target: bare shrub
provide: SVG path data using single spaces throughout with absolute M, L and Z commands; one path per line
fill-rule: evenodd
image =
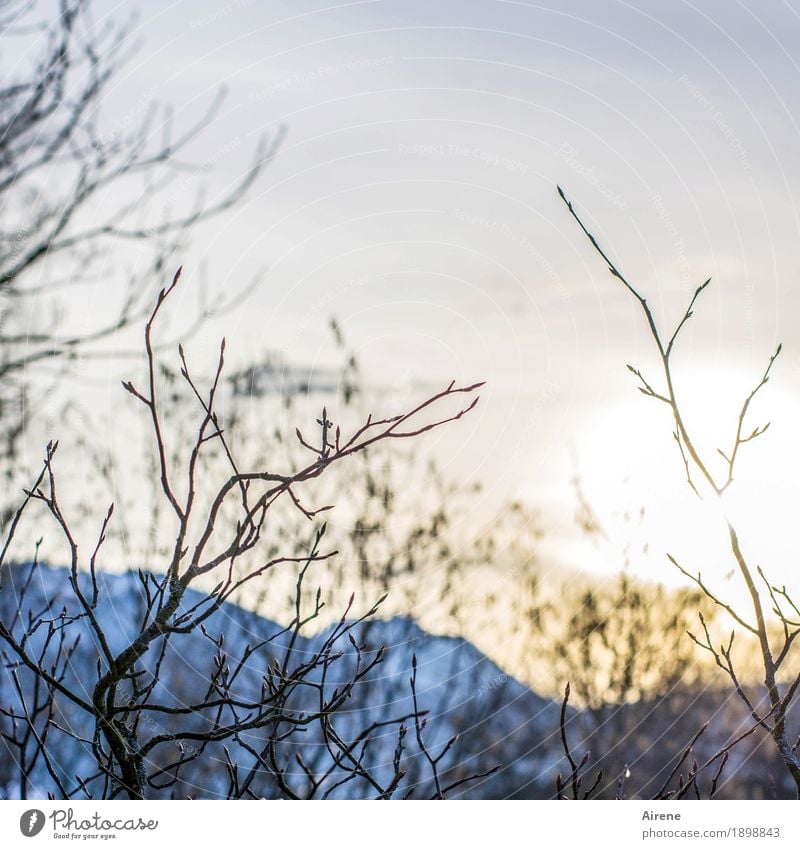
M 707 584 L 700 573 L 687 570 L 672 553 L 667 555 L 672 564 L 688 579 L 693 582 L 708 602 L 729 618 L 732 629 L 727 638 L 718 644 L 703 612 L 699 613 L 699 628 L 690 633 L 691 639 L 709 654 L 718 668 L 723 671 L 750 716 L 750 726 L 705 762 L 691 767 L 686 781 L 695 786 L 699 776 L 706 770 L 721 770 L 733 746 L 755 733 L 767 733 L 800 798 L 800 758 L 797 751 L 800 740 L 790 738 L 789 718 L 800 683 L 800 673 L 791 672 L 794 643 L 800 631 L 800 612 L 789 590 L 770 581 L 760 566 L 753 564 L 743 553 L 738 532 L 729 518 L 725 518 L 730 555 L 749 599 L 748 609 L 738 609 L 725 601 L 715 589 Z M 671 334 L 665 335 L 659 328 L 646 298 L 620 271 L 585 225 L 560 187 L 558 191 L 567 208 L 613 276 L 636 301 L 644 317 L 661 366 L 661 386 L 653 385 L 636 366 L 628 365 L 628 370 L 636 377 L 640 393 L 666 406 L 674 427 L 673 437 L 686 475 L 687 484 L 696 495 L 719 499 L 734 483 L 737 460 L 743 447 L 766 434 L 769 424 L 752 426 L 747 421 L 752 402 L 769 380 L 772 368 L 781 352 L 779 344 L 759 379 L 742 403 L 730 448 L 717 450 L 723 462 L 722 474 L 715 474 L 710 460 L 699 447 L 677 399 L 672 361 L 681 332 L 691 318 L 697 301 L 711 281 L 707 280 L 696 289 L 682 317 Z M 745 680 L 741 671 L 751 646 L 748 640 L 743 651 L 737 654 L 742 634 L 756 641 L 760 668 L 758 682 Z
M 56 387 L 72 374 L 76 358 L 108 357 L 105 347 L 128 327 L 136 327 L 147 318 L 152 302 L 151 279 L 161 279 L 187 241 L 193 227 L 240 204 L 276 150 L 281 136 L 261 140 L 237 182 L 212 200 L 204 195 L 210 164 L 191 165 L 191 147 L 220 113 L 225 93 L 220 91 L 197 120 L 176 126 L 172 109 L 161 102 L 158 87 L 146 93 L 116 120 L 108 117 L 108 106 L 133 50 L 126 22 L 94 21 L 91 0 L 59 0 L 52 20 L 41 22 L 42 4 L 11 0 L 0 8 L 0 43 L 9 66 L 0 89 L 0 318 L 0 461 L 3 473 L 16 482 L 20 441 L 29 423 L 46 415 L 65 419 L 51 404 Z M 188 337 L 211 313 L 229 310 L 251 291 L 256 280 L 226 297 L 209 299 L 200 293 L 197 320 L 184 331 Z M 92 286 L 108 304 L 88 314 L 74 309 L 76 294 Z M 12 509 L 1 504 L 7 519 Z
M 158 463 L 161 496 L 172 516 L 175 540 L 163 571 L 137 573 L 142 610 L 110 629 L 101 614 L 103 579 L 98 563 L 115 508 L 109 507 L 89 559 L 83 561 L 56 487 L 56 444 L 49 444 L 41 472 L 14 515 L 0 558 L 4 564 L 32 505 L 40 505 L 58 529 L 67 552 L 71 604 L 0 624 L 5 664 L 17 697 L 3 713 L 11 730 L 5 734 L 16 761 L 21 792 L 31 763 L 41 757 L 53 782 L 53 795 L 141 798 L 174 785 L 215 746 L 223 745 L 228 797 L 255 796 L 255 779 L 268 775 L 281 796 L 327 796 L 351 782 L 380 799 L 395 795 L 401 783 L 408 725 L 414 722 L 420 747 L 432 770 L 437 798 L 452 789 L 441 782 L 437 770 L 439 756 L 428 755 L 420 730 L 424 714 L 415 696 L 412 714 L 384 719 L 343 735 L 335 718 L 361 681 L 385 658 L 383 649 L 367 654 L 353 637 L 353 627 L 378 609 L 351 619 L 352 598 L 334 630 L 312 651 L 297 651 L 301 629 L 320 614 L 320 596 L 309 610 L 303 603 L 303 583 L 309 567 L 332 559 L 336 551 L 323 549 L 324 527 L 319 527 L 305 553 L 263 553 L 262 546 L 275 504 L 286 500 L 309 522 L 331 508 L 306 506 L 303 487 L 339 463 L 381 443 L 413 438 L 460 418 L 475 407 L 479 385 L 448 386 L 401 415 L 367 420 L 348 436 L 322 411 L 315 436 L 295 435 L 311 458 L 293 471 L 277 472 L 240 466 L 214 408 L 224 367 L 224 340 L 211 384 L 204 392 L 192 377 L 183 349 L 179 349 L 180 372 L 200 411 L 194 439 L 184 452 L 181 473 L 176 473 L 163 421 L 153 329 L 166 301 L 179 283 L 180 272 L 160 294 L 146 325 L 147 382 L 143 390 L 126 380 L 123 388 L 147 409 Z M 236 592 L 265 573 L 289 566 L 296 574 L 295 615 L 285 630 L 248 645 L 239 655 L 227 655 L 224 632 L 215 634 L 206 626 Z M 204 694 L 193 704 L 166 696 L 159 676 L 166 657 L 198 632 L 213 650 L 213 663 L 205 675 Z M 325 753 L 324 766 L 312 770 L 300 764 L 306 777 L 301 786 L 286 776 L 292 744 L 312 726 Z M 70 777 L 70 786 L 50 758 L 55 734 L 93 754 L 93 772 Z M 368 747 L 377 733 L 396 728 L 397 740 L 390 770 L 369 766 Z M 220 445 L 228 463 L 228 477 L 203 490 L 204 452 L 211 443 Z M 81 636 L 88 636 L 96 653 L 94 670 L 81 668 L 77 679 L 68 673 Z M 331 686 L 331 670 L 342 658 L 341 641 L 349 639 L 353 654 L 349 672 Z M 76 713 L 92 720 L 91 734 L 84 736 L 68 718 Z M 206 575 L 217 581 L 210 593 L 197 593 L 191 586 Z M 468 400 L 443 416 L 437 410 L 464 397 Z M 273 652 L 265 665 L 264 650 Z

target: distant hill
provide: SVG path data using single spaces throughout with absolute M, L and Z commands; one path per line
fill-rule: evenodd
M 386 646 L 385 657 L 358 686 L 334 720 L 342 739 L 353 740 L 367 725 L 413 712 L 409 681 L 414 653 L 418 660 L 417 690 L 420 710 L 426 710 L 425 742 L 435 755 L 456 734 L 458 739 L 442 760 L 442 775 L 447 783 L 499 766 L 493 776 L 459 786 L 449 796 L 475 798 L 552 798 L 557 774 L 567 772 L 559 737 L 559 704 L 541 697 L 510 676 L 465 639 L 430 635 L 412 620 L 400 617 L 387 620 L 372 619 L 355 627 L 354 636 L 366 658 Z M 650 798 L 656 793 L 702 723 L 711 721 L 686 764 L 703 761 L 748 726 L 749 717 L 730 687 L 698 686 L 674 689 L 648 702 L 608 706 L 600 712 L 569 712 L 569 730 L 578 756 L 591 752 L 590 767 L 605 769 L 600 794 L 613 799 L 625 774 L 624 796 Z M 288 638 L 281 626 L 233 604 L 225 604 L 205 622 L 206 633 L 215 638 L 224 635 L 224 651 L 232 664 L 248 645 L 273 638 L 250 656 L 236 682 L 243 701 L 259 698 L 265 668 L 283 654 Z M 78 613 L 65 568 L 17 565 L 3 569 L 0 591 L 0 619 L 18 635 L 27 617 Z M 195 705 L 205 694 L 217 649 L 201 632 L 178 636 L 165 654 L 154 696 L 162 705 Z M 765 736 L 755 733 L 734 750 L 720 783 L 718 796 L 730 798 L 792 797 L 792 789 Z M 98 574 L 100 599 L 96 612 L 116 653 L 129 642 L 144 607 L 143 587 L 135 573 L 113 574 Z M 159 794 L 164 797 L 223 798 L 228 784 L 222 747 L 214 743 L 182 774 L 182 780 Z M 66 786 L 74 789 L 76 774 L 85 777 L 96 772 L 89 745 L 53 732 L 48 751 Z M 84 620 L 68 626 L 80 639 L 66 674 L 66 683 L 90 698 L 100 652 Z M 286 746 L 283 765 L 287 780 L 301 792 L 304 780 L 296 755 L 313 771 L 330 762 L 319 733 L 313 726 Z M 406 736 L 405 774 L 396 796 L 427 799 L 435 789 L 411 728 Z M 372 736 L 364 759 L 378 775 L 388 775 L 398 741 L 396 725 Z M 20 798 L 14 750 L 0 737 L 0 797 Z M 79 738 L 90 740 L 94 730 L 91 720 L 65 699 L 58 700 L 58 724 L 73 729 Z M 350 675 L 357 655 L 347 638 L 336 643 L 343 656 L 330 667 L 326 681 L 331 688 Z M 15 659 L 5 652 L 0 670 L 0 709 L 20 704 L 11 677 Z M 54 785 L 41 758 L 30 769 L 31 796 L 45 796 Z M 174 718 L 160 714 L 143 714 L 140 730 L 155 734 L 175 733 Z M 312 654 L 332 631 L 299 637 L 294 647 L 295 659 Z M 352 782 L 333 792 L 333 797 L 370 797 L 372 788 Z M 264 776 L 253 784 L 258 796 L 280 796 L 273 779 Z M 30 694 L 34 679 L 27 669 L 16 669 L 24 692 Z M 203 716 L 181 717 L 182 726 L 203 727 Z M 190 590 L 183 605 L 190 608 L 204 597 Z M 314 710 L 296 694 L 293 710 Z M 9 718 L 0 712 L 0 733 L 9 732 Z M 152 669 L 155 655 L 152 649 L 142 662 Z M 41 632 L 29 644 L 33 651 L 41 645 Z M 90 588 L 88 575 L 81 576 L 86 592 Z M 257 732 L 247 742 L 257 747 Z
M 417 688 L 420 709 L 427 710 L 425 741 L 435 754 L 454 734 L 460 737 L 441 763 L 448 782 L 500 765 L 497 774 L 455 790 L 450 795 L 494 798 L 515 795 L 545 797 L 552 795 L 561 754 L 558 732 L 558 704 L 538 696 L 507 674 L 471 644 L 463 639 L 430 635 L 408 618 L 368 621 L 356 627 L 355 636 L 367 656 L 385 646 L 385 658 L 356 689 L 348 705 L 335 718 L 341 734 L 352 737 L 373 722 L 413 712 L 409 680 L 414 653 L 418 661 Z M 21 621 L 48 609 L 54 614 L 79 612 L 64 568 L 18 565 L 4 570 L 0 592 L 0 617 L 19 634 Z M 165 704 L 194 704 L 204 695 L 215 651 L 211 642 L 198 631 L 176 637 L 162 664 L 156 699 Z M 122 649 L 132 636 L 144 604 L 142 586 L 135 572 L 98 575 L 100 598 L 96 614 L 110 639 L 112 652 Z M 240 656 L 246 645 L 279 634 L 283 627 L 233 604 L 225 604 L 206 621 L 205 628 L 213 637 L 224 633 L 224 648 L 231 659 Z M 182 782 L 162 795 L 214 797 L 224 795 L 227 784 L 222 753 L 212 746 L 187 770 Z M 90 695 L 99 656 L 98 648 L 84 620 L 69 626 L 82 636 L 71 662 L 66 682 Z M 60 770 L 68 787 L 75 784 L 74 775 L 92 775 L 93 759 L 88 747 L 53 733 L 51 757 Z M 406 736 L 409 758 L 399 796 L 427 797 L 434 791 L 411 730 Z M 264 670 L 288 639 L 285 634 L 251 656 L 237 682 L 242 694 L 259 694 Z M 369 745 L 368 759 L 375 769 L 388 770 L 398 741 L 395 727 L 376 736 Z M 68 724 L 82 739 L 92 738 L 92 720 L 62 698 L 60 723 Z M 16 798 L 12 752 L 0 741 L 0 793 L 7 798 Z M 298 748 L 307 764 L 324 763 L 319 740 L 311 728 Z M 345 656 L 330 668 L 333 675 L 343 676 L 355 663 L 355 651 L 347 639 L 337 645 Z M 19 703 L 7 669 L 0 670 L 0 706 Z M 44 764 L 39 760 L 30 774 L 39 796 L 53 787 Z M 330 631 L 300 638 L 295 647 L 296 657 L 313 651 Z M 169 733 L 171 726 L 160 713 L 143 718 L 157 734 Z M 24 668 L 18 671 L 25 688 L 32 687 L 32 676 Z M 202 599 L 201 593 L 189 592 L 183 604 L 187 607 Z M 300 770 L 293 762 L 286 773 L 301 782 Z M 264 795 L 275 794 L 266 780 L 260 787 Z M 354 795 L 354 785 L 347 785 L 343 795 Z M 89 588 L 88 575 L 82 575 L 85 587 Z M 0 730 L 8 720 L 0 716 Z

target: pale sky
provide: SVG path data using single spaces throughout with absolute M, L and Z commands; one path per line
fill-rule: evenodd
M 750 446 L 741 472 L 743 533 L 781 576 L 794 571 L 790 533 L 797 499 L 800 339 L 798 208 L 792 194 L 800 180 L 800 67 L 794 57 L 800 38 L 800 2 L 456 2 L 401 0 L 362 2 L 145 2 L 134 27 L 142 46 L 119 78 L 108 102 L 108 124 L 126 125 L 154 99 L 174 103 L 178 123 L 199 114 L 221 84 L 230 90 L 224 111 L 192 152 L 196 163 L 208 163 L 211 190 L 222 191 L 240 174 L 259 135 L 288 130 L 281 150 L 244 206 L 201 231 L 184 263 L 189 274 L 207 261 L 213 287 L 233 287 L 267 264 L 267 283 L 222 329 L 238 343 L 232 361 L 278 349 L 292 362 L 326 368 L 331 354 L 325 319 L 335 314 L 382 394 L 396 404 L 452 379 L 489 381 L 479 409 L 468 420 L 431 438 L 427 444 L 456 479 L 487 481 L 486 516 L 502 498 L 520 496 L 542 510 L 546 531 L 544 554 L 551 562 L 607 570 L 620 565 L 614 555 L 633 539 L 650 541 L 650 556 L 633 565 L 643 573 L 671 579 L 663 549 L 708 561 L 715 557 L 687 495 L 666 412 L 638 394 L 626 362 L 657 372 L 640 313 L 593 252 L 557 197 L 555 184 L 563 185 L 614 259 L 650 300 L 659 318 L 671 324 L 679 318 L 693 287 L 714 277 L 676 356 L 678 375 L 687 381 L 688 416 L 713 448 L 730 441 L 736 422 L 728 416 L 756 381 L 779 339 L 786 345 L 773 379 L 753 411 L 755 423 L 774 421 L 763 444 Z M 576 469 L 612 536 L 612 547 L 578 547 L 570 480 Z M 100 2 L 96 14 L 129 14 L 131 3 Z M 646 521 L 637 531 L 620 516 L 643 505 Z

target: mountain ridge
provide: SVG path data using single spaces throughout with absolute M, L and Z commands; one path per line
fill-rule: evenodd
M 416 687 L 420 710 L 425 710 L 425 742 L 436 753 L 455 735 L 458 739 L 441 763 L 443 774 L 464 776 L 498 767 L 496 775 L 467 784 L 453 795 L 495 798 L 510 795 L 551 795 L 561 756 L 558 734 L 558 705 L 533 693 L 462 637 L 429 634 L 407 615 L 384 619 L 371 618 L 353 626 L 353 635 L 365 660 L 385 646 L 385 658 L 356 689 L 347 706 L 336 717 L 351 732 L 376 720 L 414 713 L 409 682 L 414 656 L 417 669 Z M 213 639 L 223 636 L 226 653 L 232 658 L 242 654 L 246 646 L 267 639 L 276 650 L 284 647 L 281 625 L 227 601 L 203 623 L 208 636 L 195 632 L 173 638 L 177 650 L 166 654 L 154 700 L 196 705 L 213 666 Z M 79 612 L 67 569 L 43 564 L 18 564 L 4 569 L 0 586 L 0 617 L 14 633 L 20 633 L 23 621 L 46 610 L 50 616 L 72 616 Z M 97 571 L 98 602 L 95 614 L 106 632 L 111 652 L 120 652 L 134 636 L 144 608 L 144 592 L 139 572 L 110 573 Z M 95 637 L 82 619 L 68 626 L 82 635 L 68 674 L 68 681 L 90 699 L 88 681 L 93 679 L 101 652 Z M 236 685 L 244 692 L 258 692 L 270 653 L 258 651 L 249 660 Z M 210 770 L 179 789 L 186 795 L 223 796 L 221 776 Z M 423 777 L 423 759 L 417 751 L 411 758 L 404 788 L 423 798 L 431 794 L 430 780 Z M 396 728 L 378 735 L 371 745 L 376 768 L 386 770 L 396 747 Z M 311 656 L 330 635 L 335 625 L 296 640 L 293 650 L 296 657 Z M 65 741 L 61 759 L 89 770 L 90 757 L 73 742 Z M 343 653 L 337 667 L 342 681 L 353 671 L 357 653 L 349 642 L 336 648 Z M 91 722 L 64 704 L 63 715 L 81 737 L 91 738 Z M 8 667 L 1 671 L 0 705 L 15 700 Z M 30 782 L 42 791 L 48 784 L 47 772 L 38 763 Z M 205 594 L 189 589 L 181 605 L 185 610 L 202 601 Z M 80 572 L 79 585 L 87 595 L 93 591 L 90 574 Z M 8 785 L 0 790 L 7 798 L 13 790 Z M 32 676 L 20 674 L 32 686 Z

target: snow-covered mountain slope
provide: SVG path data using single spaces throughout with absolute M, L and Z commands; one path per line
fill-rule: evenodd
M 414 654 L 417 659 L 417 693 L 420 710 L 426 710 L 424 742 L 435 756 L 455 734 L 459 738 L 441 761 L 441 772 L 448 783 L 499 766 L 492 776 L 459 786 L 449 795 L 474 797 L 550 796 L 557 770 L 563 769 L 558 732 L 558 704 L 539 697 L 510 676 L 464 639 L 430 635 L 406 617 L 387 620 L 369 620 L 356 626 L 352 632 L 365 660 L 385 646 L 385 658 L 355 688 L 351 697 L 333 719 L 342 738 L 354 740 L 365 727 L 413 712 L 410 678 Z M 158 673 L 159 682 L 152 696 L 159 704 L 196 705 L 205 695 L 219 649 L 213 641 L 224 635 L 222 650 L 230 664 L 243 655 L 246 646 L 270 640 L 251 654 L 236 680 L 235 691 L 244 701 L 258 698 L 268 666 L 284 655 L 290 636 L 279 625 L 232 604 L 225 604 L 206 620 L 203 629 L 172 637 Z M 18 564 L 3 571 L 0 589 L 0 620 L 19 636 L 30 617 L 74 616 L 79 610 L 66 569 Z M 136 573 L 115 574 L 98 574 L 98 602 L 95 613 L 114 653 L 123 649 L 136 633 L 146 603 L 142 584 Z M 50 758 L 68 788 L 76 787 L 76 775 L 85 778 L 97 772 L 88 742 L 94 733 L 92 718 L 63 698 L 58 698 L 58 725 L 71 728 L 80 740 L 53 731 L 49 740 Z M 221 746 L 212 744 L 183 771 L 181 781 L 160 793 L 165 796 L 221 797 L 229 784 Z M 65 683 L 91 701 L 101 651 L 84 618 L 66 626 L 71 639 L 81 636 L 66 670 Z M 327 754 L 319 734 L 311 726 L 300 742 L 294 737 L 286 752 L 286 776 L 301 791 L 305 779 L 296 755 L 313 771 L 325 769 Z M 434 791 L 430 771 L 416 741 L 412 722 L 405 739 L 404 776 L 397 796 L 427 797 Z M 398 743 L 398 726 L 389 724 L 373 732 L 365 759 L 378 774 L 388 775 Z M 11 798 L 21 795 L 16 748 L 0 743 L 0 793 Z M 329 689 L 346 680 L 355 668 L 356 650 L 346 636 L 335 644 L 342 657 L 326 672 Z M 201 717 L 143 714 L 139 736 L 174 733 L 179 723 L 200 722 Z M 21 705 L 12 675 L 14 656 L 4 646 L 6 667 L 0 670 L 0 707 Z M 27 795 L 45 795 L 54 786 L 42 757 L 28 771 Z M 293 658 L 311 657 L 331 634 L 330 630 L 318 634 L 300 635 L 293 647 Z M 334 796 L 369 795 L 369 788 L 354 782 L 343 786 Z M 15 669 L 28 700 L 34 679 L 27 669 Z M 256 785 L 261 795 L 279 795 L 267 776 Z M 30 652 L 38 652 L 46 630 L 42 627 L 27 645 Z M 140 666 L 152 672 L 157 658 L 153 649 L 142 660 Z M 203 600 L 201 594 L 189 592 L 182 603 L 186 609 Z M 88 575 L 81 575 L 84 592 L 92 591 Z M 1 716 L 0 729 L 9 732 L 9 718 Z M 248 742 L 257 748 L 257 735 Z
M 346 685 L 356 667 L 359 646 L 362 665 L 385 646 L 384 658 L 355 687 L 350 696 L 329 719 L 342 741 L 355 742 L 363 730 L 380 722 L 357 751 L 383 786 L 392 779 L 399 727 L 387 721 L 414 713 L 409 677 L 416 654 L 418 709 L 426 712 L 423 739 L 429 751 L 436 757 L 455 734 L 458 738 L 439 763 L 443 785 L 498 767 L 493 775 L 461 785 L 447 795 L 457 798 L 552 798 L 557 773 L 568 774 L 559 739 L 559 705 L 532 692 L 463 639 L 431 635 L 408 618 L 366 620 L 334 643 L 335 661 L 326 665 L 325 686 L 328 694 Z M 598 766 L 604 769 L 601 795 L 614 798 L 624 775 L 624 795 L 652 798 L 683 756 L 687 744 L 707 720 L 710 726 L 695 746 L 690 761 L 703 762 L 748 727 L 749 715 L 734 692 L 723 683 L 676 687 L 654 699 L 570 714 L 569 729 L 575 755 L 592 752 L 586 781 L 592 782 Z M 202 629 L 172 637 L 158 666 L 158 640 L 136 666 L 146 677 L 158 671 L 152 700 L 163 706 L 181 708 L 201 703 L 220 661 L 231 668 L 253 646 L 231 689 L 242 703 L 258 702 L 271 669 L 285 661 L 292 638 L 282 626 L 232 604 L 224 604 L 205 621 Z M 90 701 L 102 652 L 85 618 L 71 620 L 79 611 L 66 569 L 16 564 L 0 573 L 0 620 L 19 640 L 32 620 L 66 622 L 67 645 L 80 638 L 65 667 L 64 684 Z M 21 713 L 20 690 L 29 709 L 34 703 L 34 678 L 0 639 L 0 798 L 41 797 L 59 791 L 42 756 L 27 763 L 21 776 L 19 749 L 8 739 L 17 736 L 8 712 Z M 753 734 L 740 743 L 731 755 L 717 794 L 729 798 L 790 797 L 793 791 L 766 735 Z M 98 772 L 90 745 L 95 729 L 92 717 L 60 695 L 47 743 L 50 765 L 67 789 L 82 797 L 76 776 L 86 779 Z M 124 649 L 136 633 L 145 609 L 145 595 L 138 574 L 98 574 L 97 616 L 113 653 Z M 152 797 L 225 798 L 229 787 L 225 747 L 215 741 L 183 769 L 175 785 L 148 791 Z M 317 723 L 310 723 L 278 747 L 283 779 L 301 798 L 308 786 L 307 768 L 315 780 L 331 766 L 331 757 Z M 152 761 L 165 767 L 193 745 L 172 740 L 178 732 L 208 730 L 209 712 L 192 711 L 176 715 L 153 711 L 141 713 L 137 735 L 142 743 L 155 736 L 166 738 Z M 409 720 L 402 755 L 403 778 L 393 795 L 427 799 L 434 793 L 432 774 Z M 335 631 L 301 634 L 292 645 L 290 671 L 310 662 Z M 317 711 L 321 669 L 307 673 L 308 686 L 298 687 L 287 706 L 294 715 Z M 250 787 L 257 797 L 285 796 L 268 770 L 261 768 Z M 331 797 L 375 797 L 375 789 L 361 779 L 334 788 Z M 243 775 L 256 759 L 230 739 L 227 748 Z M 44 625 L 26 640 L 26 651 L 38 656 L 47 637 Z M 263 748 L 264 730 L 258 729 L 244 734 L 242 741 L 255 752 Z M 203 595 L 190 590 L 182 603 L 185 610 L 203 601 Z M 80 580 L 84 594 L 91 595 L 91 580 L 85 573 Z M 87 781 L 90 793 L 99 794 L 102 778 Z M 59 643 L 55 635 L 45 653 L 52 660 Z M 342 770 L 334 770 L 325 786 L 335 786 Z M 35 751 L 35 740 L 27 740 L 27 753 Z

